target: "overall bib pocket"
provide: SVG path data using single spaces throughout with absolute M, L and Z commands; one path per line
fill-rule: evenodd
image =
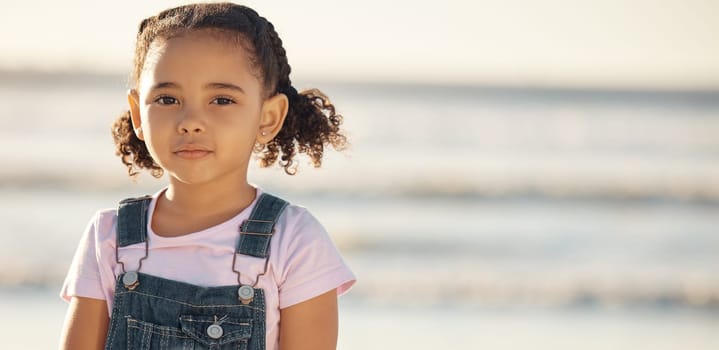
M 227 317 L 187 315 L 181 315 L 177 327 L 159 325 L 127 317 L 127 350 L 167 349 L 180 349 L 187 350 L 216 349 L 220 350 L 229 349 L 245 350 L 252 333 L 252 320 Z

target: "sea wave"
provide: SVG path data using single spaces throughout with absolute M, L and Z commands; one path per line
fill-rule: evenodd
M 710 205 L 719 205 L 719 184 L 713 179 L 688 179 L 684 181 L 659 181 L 649 178 L 636 178 L 620 182 L 604 179 L 556 181 L 552 178 L 524 180 L 509 175 L 502 179 L 485 179 L 454 176 L 431 178 L 411 178 L 407 176 L 383 176 L 363 178 L 357 175 L 345 177 L 339 176 L 327 181 L 327 175 L 315 178 L 289 179 L 283 174 L 279 176 L 273 175 L 261 178 L 259 184 L 282 193 L 340 197 L 439 198 L 462 200 L 519 200 L 523 201 L 560 200 L 591 202 L 675 202 Z M 101 173 L 96 172 L 65 170 L 60 172 L 38 171 L 0 171 L 0 188 L 67 191 L 80 193 L 106 191 L 153 192 L 166 185 L 164 180 L 153 179 L 148 175 L 142 175 L 136 181 L 119 171 Z

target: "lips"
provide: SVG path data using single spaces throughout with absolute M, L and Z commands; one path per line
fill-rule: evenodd
M 207 147 L 201 145 L 191 144 L 187 144 L 180 147 L 172 153 L 178 156 L 185 159 L 197 159 L 202 158 L 212 153 L 212 150 Z

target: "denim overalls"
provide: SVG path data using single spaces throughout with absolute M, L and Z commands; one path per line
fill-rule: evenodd
M 230 349 L 265 350 L 265 305 L 264 290 L 255 287 L 260 278 L 267 270 L 270 242 L 278 218 L 288 202 L 263 192 L 249 217 L 239 228 L 239 237 L 233 260 L 233 266 L 226 267 L 237 274 L 238 284 L 218 287 L 203 287 L 141 273 L 142 261 L 147 258 L 148 246 L 146 231 L 149 205 L 151 200 L 149 196 L 127 199 L 120 202 L 118 210 L 116 258 L 124 272 L 117 277 L 112 313 L 105 349 Z M 241 285 L 240 273 L 234 265 L 238 253 L 265 259 L 265 268 L 263 273 L 255 277 L 253 285 Z M 145 257 L 140 258 L 137 271 L 127 271 L 118 254 L 121 248 L 138 243 L 145 243 Z

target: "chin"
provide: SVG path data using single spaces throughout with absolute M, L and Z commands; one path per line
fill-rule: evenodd
M 197 173 L 193 174 L 183 173 L 172 173 L 169 175 L 175 179 L 175 180 L 184 184 L 191 185 L 200 185 L 210 183 L 216 178 L 206 173 Z

